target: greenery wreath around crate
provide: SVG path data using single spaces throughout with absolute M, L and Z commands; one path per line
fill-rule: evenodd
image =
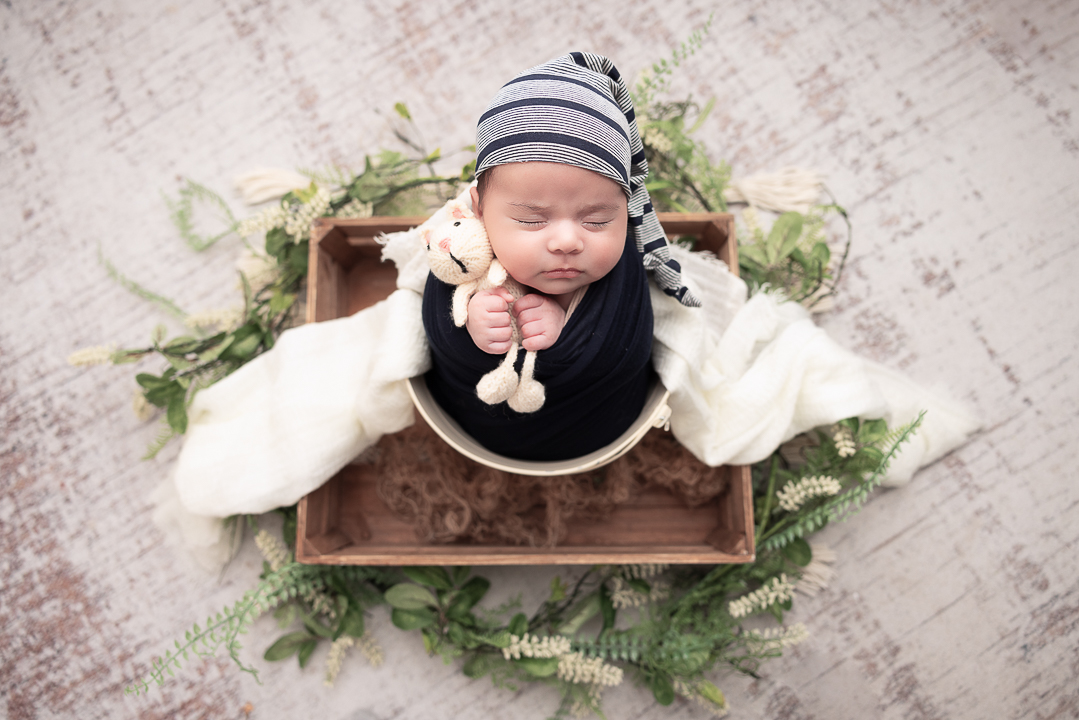
M 831 578 L 832 551 L 806 540 L 812 533 L 857 511 L 879 485 L 893 456 L 919 426 L 921 416 L 901 428 L 852 418 L 798 437 L 752 468 L 757 560 L 751 564 L 708 566 L 594 566 L 571 578 L 554 577 L 548 597 L 528 614 L 518 599 L 494 608 L 480 606 L 491 582 L 467 567 L 352 567 L 307 565 L 294 562 L 296 509 L 282 507 L 282 537 L 259 528 L 255 516 L 229 518 L 236 538 L 248 527 L 266 560 L 257 584 L 233 605 L 195 625 L 126 690 L 137 695 L 165 682 L 185 662 L 226 652 L 240 669 L 258 678 L 258 669 L 240 659 L 240 637 L 260 615 L 271 612 L 285 633 L 264 652 L 266 662 L 296 658 L 303 669 L 321 644 L 327 644 L 326 685 L 332 685 L 351 648 L 377 666 L 383 651 L 365 628 L 365 619 L 377 606 L 388 605 L 393 626 L 420 636 L 427 652 L 459 666 L 469 678 L 490 677 L 497 686 L 514 689 L 531 682 L 554 685 L 562 696 L 554 716 L 602 714 L 602 693 L 629 675 L 665 706 L 680 696 L 722 716 L 729 710 L 724 694 L 711 679 L 726 669 L 755 676 L 762 663 L 807 638 L 805 626 L 782 624 L 798 589 L 812 594 Z M 402 148 L 367 156 L 362 170 L 301 170 L 307 187 L 291 190 L 255 216 L 239 221 L 218 193 L 187 180 L 170 206 L 177 229 L 192 248 L 200 251 L 231 234 L 242 236 L 247 253 L 240 263 L 243 309 L 188 314 L 172 301 L 121 275 L 103 256 L 105 270 L 125 287 L 183 321 L 191 333 L 171 339 L 162 324 L 144 348 L 86 348 L 70 357 L 73 364 L 128 363 L 156 354 L 166 362 L 163 373 L 138 373 L 134 409 L 143 419 L 163 409 L 163 430 L 147 451 L 148 459 L 185 430 L 192 396 L 272 347 L 281 332 L 295 322 L 299 295 L 307 273 L 310 224 L 315 217 L 422 214 L 453 196 L 474 177 L 475 159 L 450 176 L 435 171 L 449 160 L 427 150 L 405 104 L 397 104 L 391 121 Z M 641 75 L 635 86 L 637 117 L 652 173 L 648 187 L 658 211 L 725 211 L 731 197 L 729 165 L 711 162 L 696 134 L 713 104 L 665 100 L 674 70 L 700 47 L 707 26 Z M 750 292 L 777 292 L 812 309 L 835 292 L 852 238 L 846 211 L 833 202 L 798 211 L 762 213 L 751 203 L 742 210 L 738 257 Z M 273 174 L 261 176 L 253 200 L 273 194 Z M 221 222 L 220 233 L 199 233 L 210 216 Z M 247 238 L 265 236 L 264 250 L 255 248 Z

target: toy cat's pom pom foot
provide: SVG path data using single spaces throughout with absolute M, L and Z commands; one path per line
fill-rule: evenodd
M 508 400 L 509 407 L 518 413 L 530 413 L 539 410 L 545 402 L 545 387 L 533 377 L 536 353 L 531 351 L 526 353 L 519 382 L 516 391 Z
M 516 360 L 518 348 L 517 344 L 513 343 L 506 356 L 496 369 L 492 370 L 482 377 L 476 387 L 478 397 L 487 404 L 497 404 L 510 398 L 518 389 L 519 382 L 514 366 Z

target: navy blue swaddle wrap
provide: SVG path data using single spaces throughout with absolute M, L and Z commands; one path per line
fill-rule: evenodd
M 546 402 L 540 410 L 526 414 L 515 413 L 505 402 L 490 406 L 477 397 L 475 387 L 480 378 L 504 358 L 478 349 L 465 327 L 455 327 L 450 310 L 454 287 L 429 275 L 423 298 L 423 321 L 431 349 L 433 367 L 425 379 L 434 399 L 472 437 L 493 452 L 521 460 L 553 461 L 580 457 L 616 440 L 637 418 L 642 410 L 653 374 L 650 359 L 653 331 L 653 320 L 646 275 L 634 243 L 628 238 L 620 261 L 608 275 L 588 286 L 586 293 L 553 346 L 537 354 L 535 376 L 546 387 Z M 518 371 L 523 360 L 523 352 L 518 359 Z
M 546 403 L 535 413 L 518 414 L 503 403 L 488 406 L 476 396 L 476 384 L 483 375 L 497 366 L 503 356 L 487 354 L 476 346 L 465 327 L 455 327 L 450 312 L 453 287 L 429 276 L 423 300 L 423 319 L 432 354 L 433 369 L 426 376 L 433 397 L 473 438 L 493 452 L 523 460 L 565 460 L 588 454 L 617 439 L 640 415 L 654 371 L 650 363 L 653 323 L 647 271 L 661 290 L 691 308 L 701 304 L 682 281 L 680 265 L 670 256 L 667 238 L 658 220 L 645 185 L 648 169 L 630 93 L 614 64 L 604 56 L 575 51 L 525 71 L 503 86 L 481 117 L 477 129 L 477 176 L 499 165 L 523 162 L 563 163 L 594 172 L 619 184 L 627 199 L 627 236 L 621 259 L 607 275 L 589 285 L 583 299 L 564 326 L 556 343 L 536 355 L 535 378 L 546 387 Z

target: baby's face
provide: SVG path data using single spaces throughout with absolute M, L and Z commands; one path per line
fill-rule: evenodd
M 510 275 L 520 283 L 555 298 L 565 296 L 605 276 L 618 262 L 625 246 L 627 227 L 627 200 L 620 186 L 612 180 L 588 170 L 560 163 L 526 162 L 502 165 L 487 171 L 496 173 L 487 188 L 481 206 L 476 188 L 471 189 L 475 214 L 484 222 L 493 250 Z

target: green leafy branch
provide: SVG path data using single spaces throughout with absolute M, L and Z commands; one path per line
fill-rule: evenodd
M 748 235 L 739 240 L 739 256 L 740 274 L 753 292 L 767 287 L 782 291 L 786 297 L 811 308 L 834 294 L 842 276 L 852 240 L 852 228 L 846 210 L 833 203 L 815 206 L 805 213 L 791 211 L 783 213 L 774 221 L 767 233 L 759 225 L 758 214 L 754 208 L 749 208 L 742 213 Z M 833 267 L 831 250 L 826 233 L 828 218 L 836 214 L 846 225 L 846 237 L 839 263 Z
M 342 637 L 360 639 L 365 636 L 365 614 L 367 609 L 383 602 L 382 590 L 390 574 L 376 568 L 356 567 L 330 567 L 321 570 L 308 592 L 295 595 L 276 609 L 274 616 L 281 628 L 286 628 L 299 618 L 304 629 L 287 633 L 276 640 L 264 653 L 264 659 L 271 662 L 285 660 L 296 654 L 300 668 L 305 667 L 311 655 L 322 640 L 335 641 Z
M 313 590 L 317 586 L 321 573 L 320 568 L 296 563 L 291 563 L 265 576 L 256 587 L 246 593 L 239 601 L 208 619 L 202 628 L 197 622 L 184 636 L 184 642 L 174 641 L 174 648 L 167 651 L 165 655 L 152 661 L 150 673 L 126 688 L 124 693 L 138 695 L 149 691 L 150 681 L 159 687 L 180 668 L 193 655 L 200 658 L 213 657 L 223 646 L 237 667 L 258 679 L 258 669 L 244 663 L 239 656 L 241 645 L 238 637 L 245 633 L 255 618 L 285 600 Z
M 883 452 L 873 471 L 867 479 L 857 478 L 847 490 L 817 505 L 783 517 L 766 533 L 762 534 L 757 541 L 758 550 L 779 550 L 793 541 L 821 528 L 830 521 L 846 519 L 864 505 L 872 491 L 879 486 L 890 464 L 902 445 L 912 437 L 924 418 L 924 411 L 912 421 L 888 433 L 878 441 L 878 445 L 888 447 Z
M 365 611 L 383 602 L 389 604 L 392 624 L 401 630 L 420 633 L 426 651 L 447 663 L 461 661 L 464 674 L 471 678 L 489 677 L 496 686 L 516 689 L 521 683 L 541 682 L 557 686 L 563 697 L 560 713 L 586 708 L 600 713 L 599 697 L 594 691 L 559 677 L 560 657 L 506 656 L 502 651 L 526 637 L 568 638 L 567 651 L 619 665 L 651 689 L 658 703 L 669 704 L 681 693 L 718 710 L 727 707 L 723 693 L 704 675 L 722 666 L 754 676 L 762 661 L 782 654 L 782 644 L 765 642 L 742 628 L 742 619 L 731 614 L 731 603 L 787 575 L 796 578 L 812 558 L 812 549 L 803 538 L 831 519 L 843 519 L 868 499 L 900 446 L 912 437 L 923 417 L 890 431 L 883 421 L 843 420 L 834 433 L 818 432 L 815 445 L 807 445 L 799 468 L 788 468 L 779 455 L 755 467 L 754 499 L 762 529 L 756 563 L 709 567 L 687 566 L 670 569 L 671 596 L 645 605 L 646 616 L 626 629 L 616 629 L 618 611 L 610 588 L 615 577 L 646 597 L 654 585 L 627 566 L 592 566 L 569 587 L 559 576 L 552 580 L 550 595 L 531 616 L 519 611 L 507 620 L 501 619 L 520 605 L 517 600 L 490 612 L 479 607 L 491 583 L 466 567 L 432 567 L 372 568 L 285 564 L 274 572 L 268 564 L 259 585 L 236 604 L 185 635 L 184 641 L 153 663 L 150 676 L 135 683 L 129 692 L 145 692 L 151 683 L 160 684 L 191 655 L 208 658 L 224 646 L 241 670 L 257 674 L 239 659 L 237 638 L 258 614 L 272 608 L 282 628 L 299 620 L 301 627 L 278 638 L 263 655 L 270 662 L 295 656 L 304 667 L 320 642 L 363 637 Z M 809 473 L 846 477 L 847 490 L 831 498 L 817 500 L 788 512 L 776 502 L 780 488 Z M 752 608 L 752 614 L 770 613 L 781 623 L 793 600 L 789 596 Z M 286 509 L 283 535 L 290 546 L 295 544 L 295 509 Z M 597 631 L 585 632 L 591 620 L 599 620 Z M 845 446 L 835 438 L 850 432 Z

